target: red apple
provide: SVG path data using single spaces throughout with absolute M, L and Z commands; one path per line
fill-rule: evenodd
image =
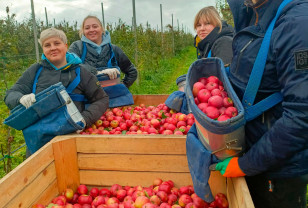
M 150 202 L 158 206 L 161 204 L 161 199 L 156 195 L 154 195 L 150 197 Z
M 64 197 L 65 196 L 67 201 L 70 202 L 72 201 L 74 195 L 74 191 L 72 189 L 68 188 L 67 188 L 64 193 Z
M 201 89 L 205 89 L 205 85 L 204 84 L 200 82 L 195 82 L 197 83 L 194 83 L 192 92 L 194 97 L 196 97 L 198 93 Z
M 169 194 L 168 197 L 168 201 L 166 202 L 170 205 L 173 205 L 177 200 L 177 195 L 173 194 Z
M 88 188 L 84 185 L 82 184 L 78 186 L 77 190 L 78 194 L 83 195 L 89 194 L 88 193 Z
M 97 198 L 96 196 L 92 202 L 92 206 L 95 206 L 96 207 L 100 205 L 105 203 L 105 198 L 102 196 L 97 196 Z
M 198 92 L 197 97 L 200 103 L 207 103 L 209 98 L 211 97 L 211 92 L 207 89 L 202 89 Z
M 203 112 L 210 118 L 212 119 L 216 119 L 218 118 L 220 114 L 219 115 L 219 110 L 215 107 L 211 106 L 207 106 L 209 107 L 205 108 Z
M 143 204 L 144 206 L 145 204 L 150 202 L 150 200 L 145 196 L 138 196 L 135 201 L 134 206 L 137 208 L 142 208 Z
M 237 116 L 238 114 L 238 112 L 236 108 L 232 106 L 231 106 L 227 108 L 226 107 L 225 114 L 226 115 L 230 117 L 230 118 L 233 117 Z
M 80 195 L 78 199 L 78 203 L 81 205 L 86 204 L 91 204 L 93 199 L 92 198 L 90 195 Z
M 221 96 L 215 95 L 211 97 L 208 99 L 208 105 L 211 106 L 215 107 L 219 109 L 219 108 L 223 107 L 224 103 L 223 102 L 223 98 Z
M 168 200 L 168 194 L 164 191 L 159 191 L 155 194 L 161 199 L 162 202 L 167 202 Z
M 192 200 L 190 196 L 186 194 L 182 194 L 184 195 L 181 195 L 178 201 L 179 205 L 182 207 L 184 207 L 188 204 L 192 202 Z
M 110 190 L 106 188 L 102 188 L 101 190 L 100 188 L 99 194 L 100 196 L 109 197 L 111 196 L 111 194 Z
M 233 106 L 233 102 L 231 98 L 227 97 L 224 97 L 223 100 L 223 106 L 227 108 L 228 107 Z
M 92 188 L 91 189 L 89 195 L 93 198 L 97 197 L 99 194 L 99 189 L 94 187 Z

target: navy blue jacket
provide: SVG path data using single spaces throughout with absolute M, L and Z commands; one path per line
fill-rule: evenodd
M 265 69 L 255 103 L 275 92 L 281 92 L 283 96 L 282 102 L 255 119 L 246 124 L 246 139 L 248 148 L 246 153 L 239 160 L 239 167 L 249 176 L 255 175 L 263 173 L 272 178 L 283 178 L 300 176 L 308 173 L 308 63 L 308 0 L 294 0 L 284 8 L 276 23 L 272 34 L 270 46 Z M 274 17 L 279 6 L 282 0 L 269 0 L 254 10 L 244 5 L 244 0 L 228 0 L 232 12 L 234 16 L 235 28 L 236 34 L 233 40 L 233 58 L 230 69 L 230 80 L 239 98 L 242 99 L 253 65 L 265 33 L 267 28 Z

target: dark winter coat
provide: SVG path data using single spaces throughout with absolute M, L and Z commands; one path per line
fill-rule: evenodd
M 103 45 L 102 48 L 101 52 L 99 55 L 97 52 L 93 47 L 91 47 L 89 43 L 86 43 L 87 51 L 84 64 L 86 68 L 90 71 L 96 76 L 97 72 L 96 68 L 105 67 L 106 67 L 109 60 L 111 56 L 111 53 L 109 45 L 110 41 Z M 121 70 L 125 75 L 122 81 L 123 83 L 126 87 L 130 87 L 137 78 L 137 71 L 135 67 L 131 62 L 124 52 L 118 46 L 111 44 L 117 63 Z M 81 57 L 83 49 L 83 44 L 81 40 L 79 40 L 72 43 L 69 48 L 69 51 L 76 54 L 80 57 Z M 107 30 L 106 32 L 107 36 L 109 33 Z
M 283 178 L 300 176 L 308 173 L 308 63 L 308 0 L 294 0 L 284 8 L 273 29 L 267 60 L 262 80 L 257 95 L 255 103 L 276 92 L 281 92 L 283 96 L 283 101 L 264 113 L 264 114 L 251 121 L 246 124 L 246 139 L 248 147 L 246 154 L 239 159 L 239 167 L 249 176 L 264 173 L 271 177 Z M 230 70 L 230 80 L 239 98 L 242 99 L 253 65 L 265 33 L 267 28 L 274 17 L 279 6 L 283 0 L 269 0 L 255 10 L 244 5 L 244 0 L 228 0 L 231 9 L 234 16 L 235 28 L 236 34 L 233 40 L 233 59 Z
M 220 33 L 219 31 L 219 27 L 215 27 L 209 35 L 207 36 L 197 44 L 196 41 L 197 35 L 195 38 L 194 46 L 196 47 L 197 51 L 197 57 L 200 58 L 207 58 L 210 51 L 211 51 L 211 57 L 217 57 L 221 58 L 225 65 L 227 65 L 231 63 L 232 57 L 232 48 L 233 30 L 232 26 L 228 25 L 224 20 L 222 23 L 222 29 Z
M 63 86 L 66 87 L 75 79 L 76 75 L 75 70 L 79 65 L 73 64 L 66 70 L 55 70 L 45 59 L 39 64 L 34 64 L 27 69 L 12 88 L 7 91 L 6 95 L 4 100 L 9 109 L 13 109 L 15 107 L 20 104 L 19 101 L 22 96 L 28 94 L 32 93 L 32 88 L 36 73 L 40 66 L 43 66 L 43 69 L 40 74 L 37 85 L 36 92 L 37 94 L 50 86 L 62 81 Z M 99 119 L 102 114 L 107 110 L 109 103 L 108 95 L 105 92 L 98 84 L 97 78 L 89 72 L 82 67 L 80 67 L 80 74 L 81 80 L 79 84 L 75 89 L 73 93 L 85 95 L 88 100 L 90 104 L 85 111 L 85 106 L 83 102 L 74 102 L 76 106 L 81 113 L 86 122 L 87 126 L 89 126 Z

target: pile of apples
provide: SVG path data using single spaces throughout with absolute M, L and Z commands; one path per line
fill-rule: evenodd
M 207 77 L 203 77 L 199 78 L 198 82 L 194 83 L 192 92 L 194 97 L 195 103 L 202 112 L 206 114 L 209 118 L 214 119 L 218 121 L 224 121 L 229 119 L 238 115 L 238 111 L 234 104 L 232 100 L 224 89 L 223 84 L 216 76 L 211 76 Z
M 173 134 L 178 135 L 186 135 L 192 125 L 195 121 L 193 114 L 185 114 L 177 112 L 169 108 L 163 103 L 156 106 L 146 106 L 143 104 L 134 107 L 132 106 L 128 106 L 117 108 L 108 109 L 95 124 L 81 132 L 80 134 L 147 134 L 165 134 L 169 135 Z
M 39 204 L 34 205 L 33 208 L 228 208 L 228 202 L 226 196 L 221 193 L 216 194 L 214 202 L 208 203 L 201 199 L 194 191 L 193 186 L 183 186 L 179 188 L 176 188 L 172 180 L 163 181 L 162 179 L 158 178 L 154 180 L 152 185 L 148 187 L 143 187 L 139 185 L 134 187 L 124 186 L 117 184 L 112 185 L 110 189 L 104 188 L 99 189 L 94 187 L 89 190 L 86 185 L 81 185 L 77 188 L 77 192 L 74 193 L 72 189 L 68 189 L 61 195 L 54 198 L 50 204 L 46 206 Z

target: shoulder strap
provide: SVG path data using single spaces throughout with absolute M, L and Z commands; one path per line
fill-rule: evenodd
M 72 93 L 74 89 L 78 86 L 81 80 L 80 75 L 80 67 L 77 67 L 79 68 L 75 69 L 76 74 L 76 78 L 72 81 L 66 89 L 66 90 L 68 93 Z
M 82 42 L 82 53 L 81 57 L 82 63 L 84 63 L 87 51 L 86 44 L 85 42 Z
M 279 7 L 276 15 L 269 26 L 266 32 L 260 48 L 253 67 L 246 89 L 243 98 L 242 102 L 245 109 L 245 119 L 248 121 L 253 119 L 275 105 L 282 101 L 282 97 L 281 93 L 276 94 L 276 93 L 270 96 L 266 99 L 255 105 L 259 106 L 252 107 L 258 90 L 260 85 L 264 70 L 265 66 L 271 38 L 272 32 L 276 21 L 280 15 L 282 10 L 286 5 L 293 0 L 284 0 Z M 267 104 L 268 100 L 270 100 L 270 105 Z
M 211 49 L 208 54 L 207 58 L 210 58 L 211 56 Z
M 107 64 L 108 69 L 109 68 L 113 68 L 114 66 L 112 64 L 112 59 L 114 59 L 114 63 L 115 63 L 117 67 L 118 65 L 118 64 L 115 57 L 113 49 L 111 43 L 109 43 L 110 50 L 111 54 L 110 58 Z
M 33 94 L 35 94 L 38 80 L 38 78 L 43 68 L 42 64 L 37 71 L 35 77 L 33 84 L 32 91 Z

